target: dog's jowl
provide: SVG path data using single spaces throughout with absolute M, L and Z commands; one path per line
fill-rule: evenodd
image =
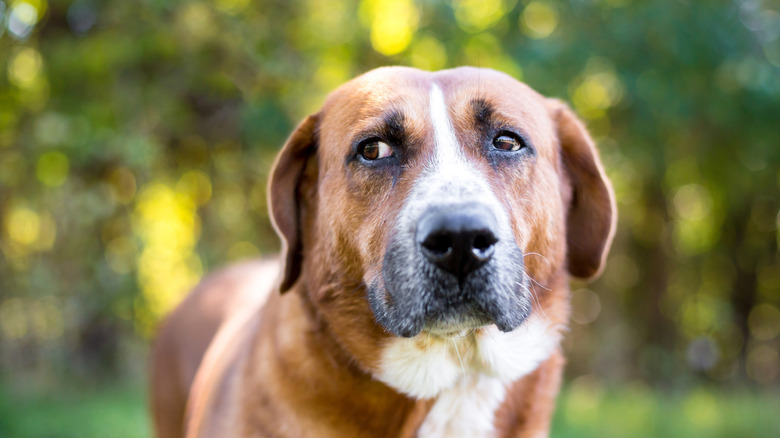
M 281 257 L 233 266 L 207 277 L 163 324 L 153 355 L 152 400 L 158 437 L 546 437 L 563 367 L 560 339 L 569 319 L 569 277 L 592 278 L 600 272 L 612 239 L 616 217 L 614 197 L 592 141 L 581 122 L 563 102 L 546 98 L 501 72 L 467 67 L 433 73 L 395 66 L 371 71 L 343 85 L 329 96 L 319 112 L 309 116 L 295 129 L 276 160 L 269 185 L 270 213 L 283 243 Z

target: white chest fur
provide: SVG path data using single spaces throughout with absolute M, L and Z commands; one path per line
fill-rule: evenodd
M 445 437 L 492 437 L 493 423 L 496 410 L 504 399 L 507 385 L 536 369 L 558 346 L 560 338 L 559 327 L 551 325 L 544 316 L 534 315 L 514 331 L 507 333 L 500 332 L 495 326 L 479 329 L 465 336 L 457 338 L 436 337 L 423 333 L 413 338 L 393 338 L 384 350 L 377 378 L 390 386 L 415 398 L 437 398 L 419 433 L 420 438 Z
M 496 411 L 504 399 L 506 392 L 506 385 L 496 378 L 479 375 L 470 375 L 460 380 L 453 387 L 442 392 L 437 398 L 435 403 L 418 432 L 418 438 L 464 438 L 493 437 L 493 424 Z

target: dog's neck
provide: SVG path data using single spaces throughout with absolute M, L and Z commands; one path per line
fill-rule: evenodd
M 313 305 L 304 291 L 298 290 L 281 297 L 272 297 L 261 318 L 263 326 L 259 332 L 269 334 L 259 339 L 253 353 L 258 355 L 256 363 L 265 363 L 269 367 L 268 375 L 296 384 L 291 387 L 271 387 L 259 383 L 246 382 L 259 390 L 253 392 L 255 408 L 244 413 L 250 417 L 246 424 L 274 424 L 275 418 L 294 418 L 303 430 L 318 430 L 318 436 L 390 436 L 427 438 L 462 436 L 478 437 L 496 436 L 494 429 L 496 412 L 505 400 L 508 387 L 497 378 L 464 371 L 454 385 L 427 399 L 413 399 L 379 381 L 355 361 L 353 352 L 348 352 L 330 330 L 319 312 L 320 306 Z M 277 403 L 271 405 L 261 400 L 283 400 L 285 405 Z M 345 433 L 345 419 L 349 419 L 349 433 Z M 307 413 L 307 418 L 299 418 L 302 412 Z M 305 436 L 294 432 L 290 436 Z
M 375 379 L 354 362 L 317 315 L 310 314 L 313 310 L 304 293 L 292 290 L 283 296 L 272 296 L 262 312 L 260 329 L 252 353 L 256 357 L 250 362 L 264 364 L 263 381 L 252 380 L 258 374 L 247 370 L 244 374 L 244 384 L 254 388 L 248 392 L 247 408 L 243 413 L 247 427 L 273 425 L 274 429 L 251 431 L 262 436 L 310 436 L 313 430 L 318 437 L 369 436 L 376 437 L 393 436 L 413 438 L 433 403 L 429 400 L 415 400 L 401 394 Z M 279 424 L 280 419 L 295 419 L 288 424 Z M 269 385 L 268 381 L 286 384 Z

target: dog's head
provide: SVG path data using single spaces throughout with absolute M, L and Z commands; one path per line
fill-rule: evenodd
M 414 396 L 431 396 L 448 384 L 419 390 L 387 367 L 388 357 L 409 337 L 428 353 L 440 341 L 469 338 L 477 342 L 474 370 L 510 379 L 522 374 L 519 370 L 501 371 L 487 344 L 501 336 L 502 348 L 522 348 L 517 339 L 551 335 L 550 352 L 558 343 L 554 327 L 567 322 L 566 296 L 557 293 L 556 303 L 545 297 L 570 275 L 591 278 L 600 272 L 614 231 L 616 216 L 612 191 L 589 135 L 571 111 L 559 101 L 548 99 L 506 75 L 487 69 L 463 68 L 432 73 L 399 67 L 377 69 L 348 82 L 330 95 L 320 112 L 303 121 L 289 139 L 275 164 L 269 188 L 272 217 L 283 242 L 284 268 L 280 286 L 282 293 L 298 283 L 320 312 L 321 319 L 363 366 L 386 382 Z M 535 314 L 545 315 L 540 334 L 528 335 Z

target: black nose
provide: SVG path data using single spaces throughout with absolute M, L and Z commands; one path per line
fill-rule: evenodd
M 435 209 L 425 213 L 418 224 L 416 236 L 422 252 L 432 263 L 444 270 L 456 276 L 460 281 L 468 274 L 486 263 L 492 256 L 498 239 L 496 236 L 497 222 L 495 217 L 487 208 L 475 206 L 464 208 Z

